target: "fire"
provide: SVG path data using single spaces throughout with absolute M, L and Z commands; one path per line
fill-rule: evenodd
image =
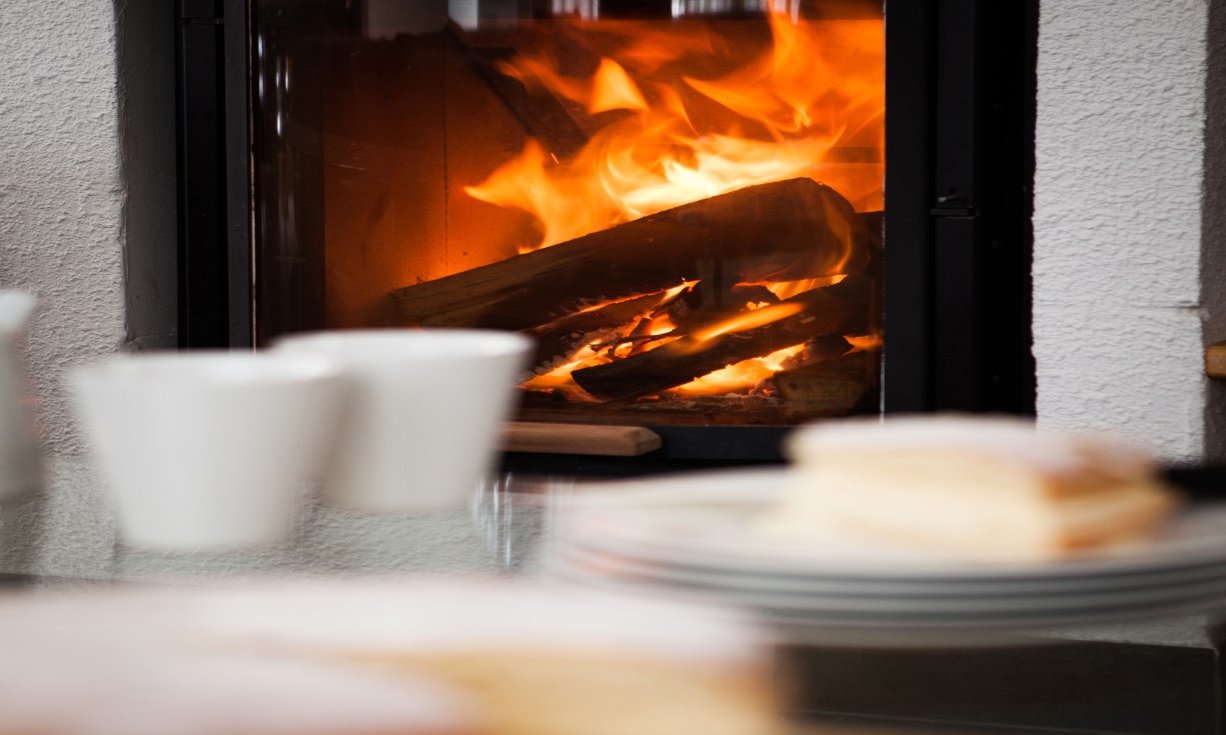
M 464 190 L 478 200 L 527 212 L 536 220 L 535 239 L 520 244 L 521 253 L 554 245 L 654 213 L 754 185 L 805 177 L 830 185 L 862 212 L 882 208 L 884 128 L 884 29 L 882 20 L 805 20 L 770 2 L 769 39 L 744 33 L 747 26 L 674 21 L 667 25 L 627 21 L 579 21 L 550 28 L 559 38 L 499 63 L 498 71 L 520 81 L 530 93 L 550 95 L 570 113 L 581 117 L 588 142 L 567 156 L 550 149 L 548 140 L 529 139 L 518 155 L 498 166 L 485 180 Z M 841 282 L 855 237 L 842 217 L 831 216 L 832 233 L 846 246 L 820 269 L 798 267 L 792 272 L 738 273 L 738 287 L 757 289 L 749 303 L 718 321 L 680 327 L 671 318 L 682 294 L 696 288 L 692 281 L 665 292 L 658 303 L 630 321 L 586 335 L 576 349 L 523 384 L 527 390 L 557 391 L 571 400 L 593 400 L 573 380 L 570 373 L 658 349 L 679 355 L 699 354 L 726 335 L 757 329 L 803 312 L 806 307 L 788 299 Z M 679 397 L 753 392 L 770 376 L 806 358 L 805 343 L 726 366 L 664 393 Z M 862 338 L 859 349 L 872 349 L 871 338 Z M 813 272 L 840 274 L 811 279 Z M 596 311 L 616 302 L 588 307 Z
M 728 55 L 704 26 L 675 25 L 666 35 L 648 23 L 577 22 L 577 26 L 599 40 L 602 56 L 587 76 L 567 75 L 563 61 L 549 51 L 518 55 L 498 66 L 502 72 L 521 81 L 530 90 L 548 92 L 607 120 L 576 155 L 560 161 L 540 141 L 530 140 L 518 156 L 497 168 L 485 181 L 464 190 L 476 199 L 529 212 L 538 221 L 540 238 L 522 249 L 548 246 L 659 211 L 749 186 L 798 177 L 809 177 L 832 186 L 861 210 L 881 208 L 884 94 L 883 25 L 879 20 L 808 21 L 777 10 L 769 13 L 772 45 L 748 63 L 728 70 Z M 726 70 L 707 79 L 685 68 L 721 68 Z

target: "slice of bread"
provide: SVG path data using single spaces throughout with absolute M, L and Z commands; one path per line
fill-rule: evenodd
M 1176 494 L 1156 480 L 1153 459 L 1139 448 L 1101 436 L 1042 432 L 1022 418 L 944 416 L 828 422 L 803 428 L 792 435 L 787 448 L 795 464 L 794 481 L 785 499 L 762 523 L 767 531 L 792 537 L 816 533 L 842 534 L 865 540 L 986 561 L 1030 561 L 1060 558 L 1076 550 L 1099 547 L 1141 538 L 1158 527 L 1176 505 Z

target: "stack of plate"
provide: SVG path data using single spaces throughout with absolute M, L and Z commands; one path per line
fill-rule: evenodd
M 676 476 L 609 485 L 577 494 L 564 516 L 545 570 L 556 579 L 586 585 L 737 603 L 787 627 L 851 631 L 978 632 L 1001 631 L 1025 632 L 1213 610 L 1226 605 L 1226 505 L 1190 507 L 1180 514 L 1160 537 L 1141 544 L 1096 551 L 1057 562 L 1006 566 L 921 556 L 911 551 L 872 547 L 845 539 L 825 538 L 785 541 L 762 530 L 758 519 L 780 499 L 788 480 L 785 469 Z

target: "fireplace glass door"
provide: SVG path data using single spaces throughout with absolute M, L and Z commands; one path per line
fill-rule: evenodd
M 536 356 L 520 387 L 525 419 L 663 425 L 788 425 L 815 418 L 879 410 L 885 95 L 884 33 L 881 3 L 844 0 L 610 1 L 255 0 L 252 4 L 252 118 L 257 343 L 300 330 L 407 327 L 503 329 L 527 333 L 536 340 Z

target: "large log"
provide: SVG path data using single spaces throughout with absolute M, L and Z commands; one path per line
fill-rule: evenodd
M 572 379 L 589 394 L 602 399 L 629 399 L 658 393 L 746 359 L 763 356 L 825 334 L 862 327 L 866 315 L 870 289 L 866 278 L 850 277 L 839 284 L 803 293 L 779 303 L 801 307 L 797 313 L 753 329 L 728 333 L 700 341 L 688 336 L 648 351 L 571 373 Z
M 387 298 L 388 319 L 395 324 L 523 330 L 542 325 L 602 301 L 621 299 L 665 289 L 705 276 L 730 283 L 746 274 L 792 280 L 856 271 L 868 255 L 861 243 L 865 233 L 850 204 L 834 190 L 808 179 L 791 179 L 747 188 L 681 206 L 533 252 L 391 292 Z M 847 243 L 853 244 L 852 264 L 845 263 Z

